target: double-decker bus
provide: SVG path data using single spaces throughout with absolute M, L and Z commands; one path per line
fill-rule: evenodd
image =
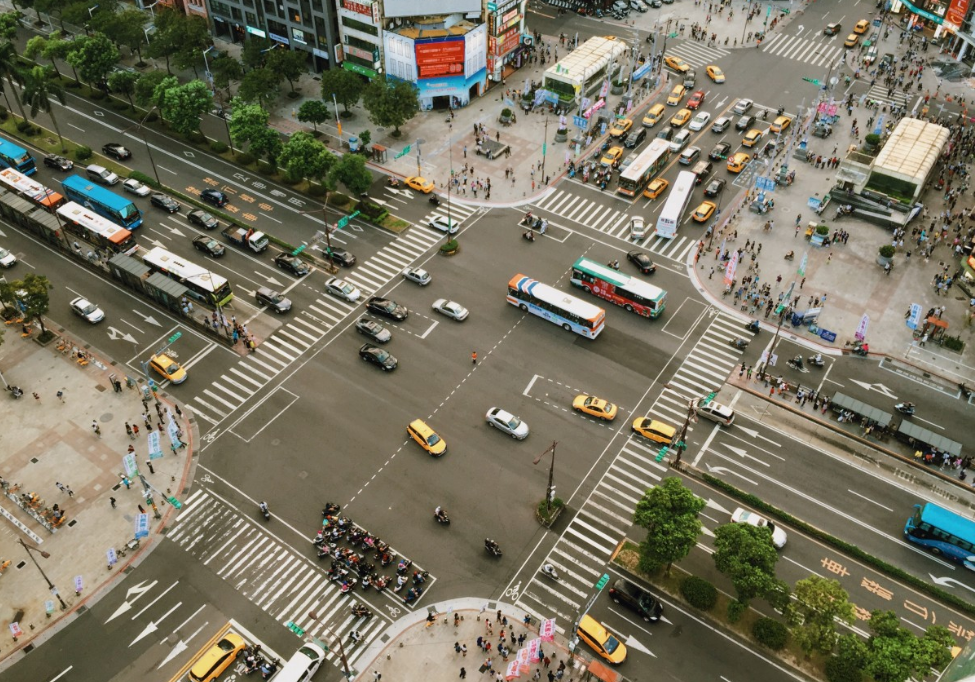
M 154 271 L 165 275 L 187 287 L 187 295 L 203 303 L 218 307 L 228 304 L 233 298 L 233 293 L 227 279 L 168 251 L 158 246 L 142 255 L 142 261 Z
M 656 229 L 656 235 L 665 238 L 673 238 L 676 234 L 682 217 L 692 195 L 696 182 L 696 174 L 690 171 L 681 171 L 678 176 L 658 219 Z
M 608 267 L 585 258 L 581 258 L 573 265 L 570 283 L 590 293 L 642 316 L 656 319 L 663 313 L 666 303 L 666 292 L 655 286 L 636 278 L 628 276 Z
M 623 173 L 619 176 L 617 193 L 632 197 L 636 196 L 643 192 L 653 177 L 665 167 L 670 158 L 670 145 L 666 140 L 654 138 L 648 147 L 642 151 Z
M 65 202 L 64 196 L 29 178 L 13 168 L 2 168 L 0 172 L 0 185 L 14 192 L 24 198 L 47 210 L 52 212 Z
M 571 331 L 591 339 L 596 338 L 604 328 L 605 311 L 602 309 L 519 273 L 510 280 L 508 286 L 507 301 L 511 304 Z
M 57 209 L 57 214 L 61 218 L 64 229 L 97 247 L 110 250 L 114 253 L 123 253 L 130 255 L 135 252 L 137 246 L 130 231 L 111 222 L 88 209 L 74 202 L 69 202 Z
M 915 513 L 907 520 L 904 530 L 904 536 L 907 541 L 926 548 L 933 553 L 942 556 L 962 565 L 967 569 L 975 571 L 975 522 L 933 503 L 927 503 L 923 505 L 915 505 Z
M 0 139 L 0 167 L 8 168 L 12 168 L 26 175 L 33 175 L 36 171 L 36 164 L 34 158 L 23 148 L 5 139 Z
M 91 209 L 112 221 L 130 230 L 137 228 L 142 224 L 142 213 L 130 200 L 77 175 L 71 175 L 61 181 L 62 186 L 69 200 L 76 202 Z

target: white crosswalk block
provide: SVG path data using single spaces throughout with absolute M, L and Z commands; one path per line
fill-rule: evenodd
M 478 211 L 478 207 L 463 204 L 456 201 L 452 198 L 450 203 L 449 210 L 450 218 L 454 224 L 459 225 L 465 220 Z M 422 219 L 421 224 L 425 226 L 435 218 L 441 218 L 446 220 L 448 216 L 448 206 L 446 201 L 443 200 L 436 210 L 428 214 Z
M 820 35 L 814 39 L 803 38 L 795 35 L 775 34 L 763 43 L 761 47 L 762 51 L 781 58 L 799 61 L 811 66 L 819 67 L 837 63 L 845 53 L 845 49 L 839 41 L 826 36 Z
M 631 435 L 543 562 L 552 564 L 559 576 L 558 582 L 539 571 L 514 598 L 519 606 L 540 618 L 556 618 L 557 628 L 561 633 L 572 623 L 580 607 L 585 604 L 594 584 L 605 571 L 605 565 L 630 526 L 636 506 L 646 491 L 668 474 L 665 463 L 656 461 L 660 448 L 637 435 Z M 651 409 L 650 415 L 672 424 L 681 424 L 687 413 L 688 397 L 697 397 L 719 388 L 740 362 L 741 352 L 734 349 L 727 341 L 736 337 L 750 338 L 751 334 L 740 321 L 718 312 L 668 384 L 673 388 L 663 391 Z
M 695 68 L 703 67 L 714 63 L 724 57 L 728 56 L 730 52 L 719 47 L 709 47 L 706 42 L 702 43 L 694 40 L 686 40 L 667 48 L 667 56 L 673 55 L 679 57 Z M 700 81 L 703 74 L 698 74 Z
M 313 636 L 322 636 L 328 626 L 330 639 L 337 636 L 345 638 L 355 629 L 362 638 L 349 655 L 350 659 L 359 651 L 364 651 L 370 642 L 381 635 L 389 623 L 380 614 L 367 619 L 351 616 L 350 605 L 355 599 L 343 594 L 337 584 L 329 581 L 322 567 L 294 549 L 280 542 L 216 496 L 200 487 L 184 501 L 182 510 L 167 537 L 190 555 L 198 559 L 231 586 L 280 623 L 294 622 Z M 313 609 L 319 617 L 318 622 L 312 621 L 308 614 Z M 341 664 L 331 653 L 328 658 L 335 665 Z
M 906 107 L 910 100 L 910 96 L 904 93 L 903 90 L 895 89 L 892 95 L 889 95 L 889 89 L 882 84 L 877 83 L 868 90 L 866 94 L 867 100 L 878 101 L 887 104 L 893 104 L 900 107 Z
M 361 289 L 364 296 L 371 296 L 417 258 L 442 239 L 442 234 L 428 227 L 417 226 L 404 233 L 344 277 Z

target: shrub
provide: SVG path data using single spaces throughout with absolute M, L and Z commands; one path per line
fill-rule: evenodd
M 281 178 L 281 182 L 288 185 L 295 185 L 301 182 L 304 178 L 299 175 L 294 175 L 289 172 L 285 172 Z
M 9 114 L 9 113 L 6 107 L 2 106 L 0 106 L 0 121 L 4 121 L 8 118 Z
M 276 171 L 275 165 L 265 160 L 260 160 L 258 163 L 258 171 L 265 175 L 273 175 Z
M 316 183 L 310 183 L 308 189 L 308 194 L 313 197 L 320 197 L 325 195 L 326 191 L 325 187 L 323 185 Z
M 681 581 L 680 588 L 680 592 L 689 604 L 700 610 L 707 611 L 714 607 L 717 601 L 718 593 L 715 587 L 708 581 L 696 576 L 689 576 Z
M 78 161 L 86 161 L 92 157 L 92 148 L 85 146 L 80 146 L 74 151 L 75 157 Z
M 881 257 L 888 258 L 892 258 L 895 254 L 895 250 L 893 246 L 889 244 L 885 244 L 879 248 L 879 253 Z
M 222 154 L 228 151 L 229 148 L 227 144 L 221 141 L 217 140 L 212 140 L 209 145 L 210 150 L 214 153 L 218 154 Z
M 132 171 L 129 175 L 129 177 L 138 181 L 150 187 L 160 189 L 161 185 L 157 182 L 155 178 L 139 171 Z
M 22 133 L 26 133 L 31 126 L 31 122 L 24 120 L 20 120 L 16 125 L 17 130 Z
M 818 225 L 816 228 L 816 234 L 826 236 L 829 232 L 829 228 L 825 225 Z
M 440 250 L 442 252 L 449 252 L 456 251 L 459 245 L 457 240 L 453 238 L 441 245 Z
M 195 144 L 202 144 L 206 142 L 206 137 L 202 132 L 198 130 L 194 130 L 189 133 L 185 136 L 188 141 Z
M 841 656 L 835 656 L 828 659 L 825 665 L 825 673 L 826 677 L 829 682 L 862 682 L 863 675 L 860 668 L 852 661 Z
M 768 648 L 776 651 L 780 650 L 785 646 L 788 636 L 788 630 L 783 624 L 771 618 L 763 617 L 756 621 L 752 628 L 752 634 L 759 643 Z
M 737 600 L 734 600 L 728 603 L 727 615 L 729 622 L 734 623 L 739 622 L 747 610 L 747 604 Z
M 879 135 L 872 133 L 866 135 L 864 139 L 867 145 L 876 146 L 880 144 L 881 139 Z
M 237 160 L 240 165 L 248 166 L 254 163 L 255 159 L 254 155 L 244 152 L 237 154 Z
M 505 118 L 510 118 L 512 115 L 512 110 L 509 108 L 504 108 L 501 113 L 501 116 Z
M 963 351 L 965 344 L 963 340 L 961 340 L 959 336 L 944 336 L 943 345 L 950 350 L 959 352 Z
M 95 89 L 90 92 L 89 97 L 92 100 L 96 101 L 100 101 L 106 98 L 107 94 L 101 90 Z

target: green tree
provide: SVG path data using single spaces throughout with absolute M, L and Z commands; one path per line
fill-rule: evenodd
M 275 158 L 281 150 L 281 142 L 280 137 L 276 131 L 268 126 L 269 113 L 258 104 L 246 104 L 236 97 L 232 102 L 233 111 L 228 124 L 232 141 L 239 149 L 248 144 L 248 151 L 255 156 L 262 157 Z
M 35 120 L 39 111 L 49 114 L 61 144 L 61 151 L 65 153 L 66 149 L 52 103 L 52 99 L 56 100 L 63 106 L 66 102 L 65 91 L 58 81 L 53 79 L 53 70 L 44 66 L 34 66 L 25 76 L 24 84 L 22 92 L 22 101 L 30 107 L 30 117 Z
M 257 68 L 246 73 L 238 90 L 238 97 L 248 102 L 255 102 L 266 108 L 279 94 L 281 76 L 268 68 Z
M 173 56 L 173 63 L 179 69 L 193 69 L 195 75 L 199 76 L 197 69 L 204 65 L 204 59 L 203 52 L 212 44 L 213 40 L 208 27 L 206 19 L 197 15 L 181 15 L 179 23 L 182 40 L 178 49 Z
M 61 75 L 53 55 L 48 53 L 49 45 L 53 42 L 42 36 L 34 36 L 27 41 L 23 54 L 27 59 L 36 61 L 38 57 L 42 56 L 49 59 L 59 78 Z
M 276 49 L 268 53 L 266 67 L 272 71 L 279 74 L 288 81 L 292 93 L 296 92 L 294 84 L 307 70 L 307 62 L 306 53 L 300 50 Z
M 135 100 L 138 105 L 147 108 L 152 106 L 156 103 L 155 98 L 157 89 L 162 82 L 172 77 L 161 71 L 153 70 L 139 75 L 135 85 Z
M 778 560 L 778 554 L 772 542 L 772 530 L 767 527 L 758 527 L 743 523 L 730 523 L 718 527 L 715 532 L 713 559 L 718 570 L 729 578 L 736 590 L 738 601 L 746 605 L 752 598 L 761 597 L 777 602 L 782 590 L 788 595 L 788 590 L 775 576 L 775 566 Z
M 74 0 L 35 0 L 34 8 L 38 13 L 42 12 L 58 19 L 60 24 L 61 31 L 66 33 L 64 14 L 63 16 L 64 9 Z
M 266 64 L 266 54 L 272 50 L 276 44 L 269 39 L 249 37 L 244 43 L 241 55 L 241 61 L 247 70 L 261 68 Z
M 321 83 L 322 99 L 331 100 L 333 93 L 338 102 L 342 104 L 345 111 L 348 112 L 349 107 L 357 105 L 367 86 L 361 77 L 356 74 L 344 69 L 329 69 L 321 74 Z
M 872 611 L 869 626 L 872 634 L 867 643 L 867 654 L 864 672 L 879 682 L 904 682 L 910 678 L 923 679 L 930 668 L 941 669 L 950 661 L 950 647 L 955 643 L 949 631 L 942 626 L 932 626 L 927 629 L 923 637 L 919 638 L 901 626 L 899 617 L 892 611 L 877 611 Z
M 328 120 L 330 116 L 327 105 L 322 100 L 307 100 L 300 105 L 297 114 L 297 119 L 301 122 L 312 122 L 314 129 L 317 133 L 317 125 Z
M 73 44 L 80 38 L 75 38 L 75 40 L 66 40 L 58 38 L 49 38 L 44 48 L 44 56 L 51 61 L 57 73 L 61 76 L 56 63 L 57 59 L 67 61 L 67 56 L 73 48 Z M 80 79 L 75 68 L 71 66 L 75 81 L 80 83 Z
M 239 60 L 227 55 L 222 55 L 214 59 L 210 64 L 210 69 L 215 88 L 226 90 L 226 99 L 230 99 L 233 95 L 230 89 L 231 82 L 239 82 L 244 76 L 243 66 Z
M 200 80 L 194 80 L 182 85 L 169 88 L 164 91 L 160 108 L 164 116 L 176 132 L 186 135 L 199 130 L 201 116 L 209 110 L 212 105 L 213 97 L 207 84 Z
M 53 287 L 46 276 L 36 275 L 29 272 L 23 279 L 11 283 L 13 291 L 17 292 L 16 297 L 23 307 L 22 311 L 26 319 L 36 321 L 40 326 L 43 333 L 47 332 L 42 318 L 49 312 L 49 292 Z
M 98 21 L 93 18 L 92 27 L 103 33 L 111 40 L 118 45 L 123 45 L 138 55 L 140 64 L 143 62 L 141 50 L 146 38 L 144 31 L 146 22 L 145 12 L 141 10 L 130 8 L 117 13 L 99 13 L 94 15 Z
M 372 183 L 372 175 L 366 165 L 365 158 L 359 154 L 344 154 L 331 170 L 330 175 L 336 182 L 340 182 L 346 186 L 354 196 L 358 196 L 367 191 Z
M 0 14 L 0 39 L 13 41 L 16 37 L 20 25 L 20 21 L 23 16 L 21 12 L 15 10 Z
M 15 85 L 23 86 L 24 78 L 24 72 L 18 57 L 16 48 L 10 41 L 0 43 L 0 88 L 7 103 L 8 110 L 10 107 L 10 101 L 7 94 L 8 86 L 13 90 L 16 103 L 22 119 L 26 120 L 26 115 L 19 99 L 16 95 Z
M 837 642 L 837 622 L 852 624 L 855 619 L 855 609 L 848 599 L 848 595 L 838 581 L 812 575 L 808 578 L 797 582 L 793 592 L 793 597 L 786 610 L 786 614 L 792 627 L 792 636 L 807 655 L 815 651 L 825 654 L 832 652 Z
M 866 665 L 868 654 L 868 648 L 866 642 L 857 634 L 850 633 L 839 636 L 836 655 L 832 657 L 826 662 L 825 673 L 829 682 L 862 682 L 863 670 Z
M 111 73 L 108 79 L 109 90 L 113 93 L 123 95 L 128 99 L 129 103 L 134 111 L 135 108 L 132 97 L 136 91 L 136 85 L 140 78 L 140 74 L 130 71 L 116 71 Z
M 114 44 L 103 33 L 95 33 L 81 43 L 78 48 L 68 53 L 67 61 L 76 68 L 82 80 L 91 85 L 95 83 L 101 83 L 118 63 L 120 55 Z
M 166 95 L 168 91 L 179 86 L 178 78 L 174 76 L 167 76 L 158 82 L 153 93 L 149 103 L 159 109 L 161 114 L 164 119 L 166 118 L 165 112 L 163 111 Z
M 151 35 L 147 51 L 148 57 L 165 59 L 167 71 L 171 76 L 171 60 L 175 54 L 181 50 L 183 46 L 181 32 L 185 15 L 172 9 L 166 8 L 161 8 L 155 14 L 154 22 L 155 30 Z
M 370 119 L 375 125 L 394 128 L 392 134 L 395 138 L 400 136 L 399 127 L 411 119 L 419 111 L 418 92 L 417 88 L 413 83 L 405 81 L 388 81 L 385 76 L 374 78 L 365 89 L 362 96 L 363 104 L 369 112 Z
M 639 548 L 639 570 L 652 573 L 665 565 L 668 575 L 673 564 L 684 558 L 695 545 L 702 530 L 702 524 L 698 516 L 707 503 L 684 486 L 679 477 L 667 477 L 658 485 L 646 491 L 636 507 L 634 514 L 634 523 L 648 531 Z
M 336 157 L 322 143 L 306 132 L 293 133 L 284 145 L 278 158 L 279 164 L 284 167 L 291 178 L 297 180 L 304 178 L 317 180 L 325 176 L 335 165 Z

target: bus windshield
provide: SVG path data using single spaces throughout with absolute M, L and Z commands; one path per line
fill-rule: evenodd
M 162 273 L 187 287 L 187 294 L 197 300 L 218 307 L 225 305 L 232 300 L 233 295 L 229 282 L 223 277 L 159 247 L 156 247 L 143 255 L 143 262 L 153 270 Z
M 592 294 L 645 317 L 656 318 L 662 314 L 666 305 L 666 291 L 641 280 L 624 274 L 586 258 L 581 258 L 573 265 L 570 283 Z
M 34 158 L 23 148 L 7 140 L 0 139 L 0 166 L 14 169 L 26 175 L 33 175 L 36 171 L 36 164 Z

